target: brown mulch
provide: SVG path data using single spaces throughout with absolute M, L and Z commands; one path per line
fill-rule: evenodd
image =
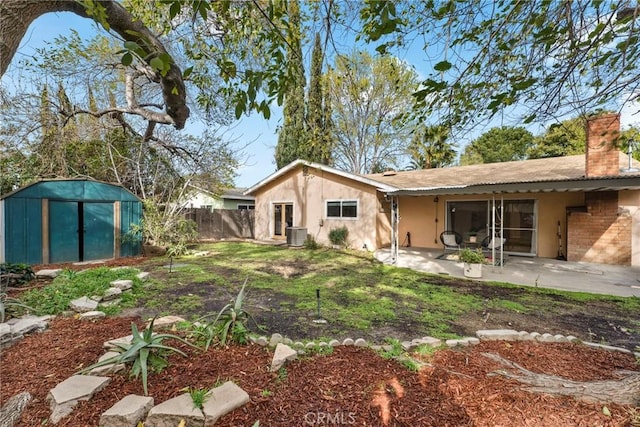
M 424 360 L 430 364 L 415 374 L 394 361 L 383 359 L 370 349 L 338 346 L 331 355 L 304 358 L 291 362 L 277 374 L 268 371 L 272 355 L 269 350 L 253 345 L 198 351 L 175 342 L 168 342 L 188 353 L 187 358 L 172 354 L 169 367 L 159 374 L 150 374 L 149 393 L 158 403 L 183 393 L 186 388 L 210 388 L 230 379 L 249 393 L 251 402 L 219 420 L 217 426 L 251 426 L 257 419 L 262 426 L 342 425 L 381 426 L 630 426 L 629 408 L 613 404 L 607 406 L 612 415 L 605 415 L 601 404 L 586 403 L 567 397 L 556 397 L 522 391 L 516 381 L 486 375 L 503 367 L 480 353 L 487 352 L 496 353 L 535 372 L 553 374 L 580 381 L 614 379 L 616 370 L 640 370 L 632 355 L 593 349 L 577 344 L 556 344 L 489 342 L 461 350 L 443 350 Z M 57 318 L 46 332 L 29 336 L 0 353 L 0 403 L 23 390 L 34 396 L 18 425 L 31 427 L 45 424 L 50 413 L 46 398 L 48 391 L 83 367 L 95 362 L 104 351 L 102 345 L 104 341 L 130 334 L 131 321 L 143 326 L 139 318 L 111 318 L 90 322 L 69 318 Z M 127 394 L 143 394 L 141 381 L 122 375 L 113 375 L 111 383 L 88 402 L 81 402 L 70 416 L 63 419 L 57 426 L 97 426 L 101 414 Z

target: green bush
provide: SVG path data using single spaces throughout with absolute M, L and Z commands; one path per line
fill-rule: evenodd
M 459 258 L 463 263 L 474 264 L 482 264 L 486 262 L 485 257 L 481 249 L 473 249 L 465 248 L 460 251 Z
M 329 235 L 329 240 L 333 245 L 346 246 L 347 242 L 348 234 L 348 230 L 346 226 L 335 228 L 330 230 Z

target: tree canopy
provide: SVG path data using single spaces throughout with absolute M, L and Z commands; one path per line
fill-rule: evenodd
M 466 146 L 461 156 L 460 163 L 464 165 L 479 163 L 490 163 L 503 162 L 526 159 L 534 138 L 531 132 L 521 127 L 504 127 L 493 128 L 481 135 Z

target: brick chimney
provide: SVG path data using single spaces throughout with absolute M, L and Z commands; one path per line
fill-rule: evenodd
M 619 151 L 616 142 L 620 132 L 620 114 L 606 114 L 588 118 L 586 126 L 586 153 L 585 172 L 587 177 L 611 176 L 618 175 L 620 170 L 619 161 Z

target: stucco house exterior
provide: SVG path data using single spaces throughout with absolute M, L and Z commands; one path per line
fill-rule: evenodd
M 248 189 L 244 194 L 255 196 L 256 221 L 255 232 L 256 239 L 284 239 L 286 226 L 302 227 L 321 244 L 329 244 L 328 235 L 331 229 L 346 226 L 349 231 L 349 243 L 352 248 L 372 250 L 385 247 L 410 246 L 424 248 L 443 248 L 439 235 L 445 230 L 454 230 L 463 237 L 463 244 L 478 242 L 485 236 L 493 234 L 505 237 L 504 252 L 509 254 L 623 265 L 640 265 L 640 173 L 637 162 L 630 162 L 627 156 L 615 147 L 620 128 L 620 115 L 608 114 L 588 119 L 586 151 L 584 155 L 400 172 L 391 171 L 364 176 L 301 160 L 295 161 Z

